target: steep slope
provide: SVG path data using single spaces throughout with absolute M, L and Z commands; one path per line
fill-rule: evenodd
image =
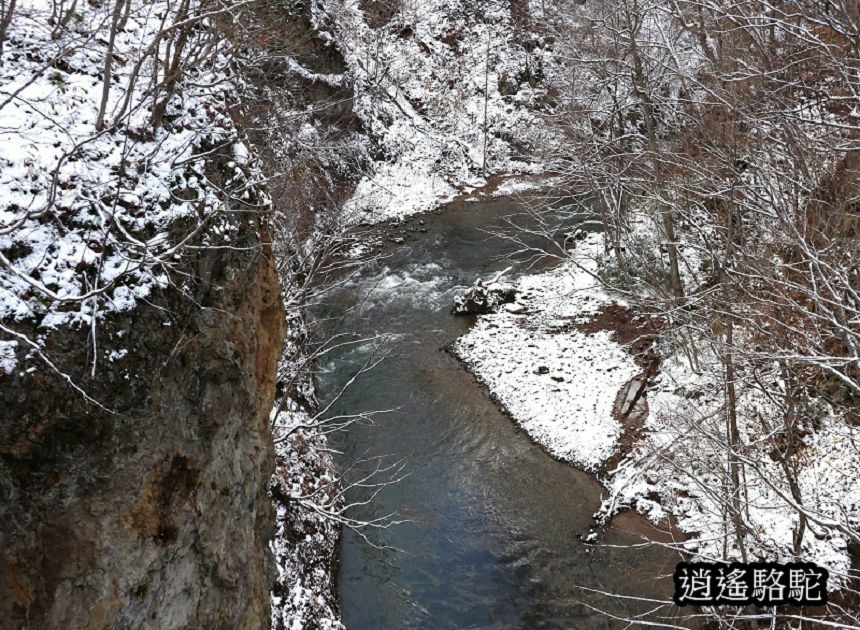
M 550 133 L 535 112 L 549 96 L 542 83 L 544 61 L 552 43 L 530 32 L 527 12 L 520 2 L 495 3 L 441 0 L 392 3 L 351 0 L 316 0 L 311 4 L 315 28 L 343 55 L 354 91 L 353 107 L 370 142 L 371 163 L 347 207 L 353 221 L 377 222 L 433 209 L 463 190 L 483 185 L 489 175 L 542 170 L 538 149 Z
M 250 252 L 204 254 L 189 268 L 198 278 L 193 292 L 200 309 L 176 293 L 164 294 L 155 305 L 106 323 L 107 335 L 120 338 L 128 354 L 88 391 L 115 414 L 91 406 L 53 374 L 40 370 L 3 377 L 1 405 L 5 412 L 0 435 L 0 484 L 1 495 L 0 615 L 4 627 L 66 628 L 71 627 L 265 627 L 268 622 L 268 592 L 274 575 L 267 547 L 274 521 L 266 487 L 275 464 L 267 420 L 274 396 L 274 374 L 283 335 L 283 311 L 271 257 L 255 247 L 256 235 L 250 226 L 243 236 Z M 51 336 L 49 354 L 62 367 L 78 362 L 87 333 L 67 331 Z

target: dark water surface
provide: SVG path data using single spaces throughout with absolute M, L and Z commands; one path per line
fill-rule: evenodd
M 580 587 L 669 600 L 671 596 L 671 574 L 678 557 L 662 548 L 611 548 L 583 544 L 577 536 L 586 536 L 601 498 L 601 486 L 587 475 L 551 459 L 494 406 L 487 393 L 443 348 L 466 331 L 467 323 L 448 314 L 454 295 L 478 276 L 486 277 L 510 264 L 497 258 L 513 245 L 480 232 L 503 214 L 516 210 L 512 202 L 497 199 L 425 217 L 427 234 L 417 234 L 356 281 L 329 297 L 313 314 L 318 321 L 340 316 L 358 300 L 363 302 L 339 322 L 323 325 L 327 333 L 350 331 L 366 336 L 388 333 L 399 336 L 389 357 L 345 392 L 330 414 L 398 408 L 396 412 L 378 417 L 372 426 L 357 424 L 331 438 L 342 469 L 358 460 L 387 455 L 387 461 L 405 460 L 407 478 L 382 490 L 369 505 L 354 510 L 352 517 L 371 519 L 393 513 L 409 522 L 391 528 L 366 532 L 371 542 L 401 550 L 376 549 L 347 529 L 342 542 L 339 587 L 343 619 L 349 630 L 418 628 L 618 628 L 627 625 L 591 610 L 585 604 L 625 617 L 654 607 L 583 591 Z M 331 399 L 372 352 L 373 344 L 365 343 L 328 354 L 319 366 L 321 400 Z M 639 544 L 647 527 L 636 517 L 626 516 L 611 526 L 601 542 L 608 545 Z M 348 498 L 360 501 L 371 489 L 355 489 Z M 354 474 L 374 468 L 374 461 L 356 465 Z

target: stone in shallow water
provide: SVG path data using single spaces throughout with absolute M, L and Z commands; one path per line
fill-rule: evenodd
M 507 269 L 498 274 L 495 278 L 486 284 L 479 278 L 472 287 L 467 290 L 464 295 L 455 297 L 452 313 L 456 315 L 464 315 L 468 314 L 475 315 L 490 313 L 496 311 L 501 305 L 513 303 L 517 294 L 515 287 L 511 284 L 499 282 L 499 278 L 509 270 Z

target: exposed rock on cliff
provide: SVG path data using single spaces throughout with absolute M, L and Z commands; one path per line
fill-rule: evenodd
M 172 287 L 153 297 L 152 304 L 105 320 L 99 338 L 102 343 L 116 343 L 128 352 L 90 380 L 85 349 L 92 347 L 86 331 L 62 330 L 48 337 L 47 354 L 114 414 L 89 403 L 50 371 L 21 369 L 0 377 L 0 613 L 2 627 L 75 628 L 131 627 L 158 628 L 257 628 L 269 625 L 269 589 L 275 574 L 268 548 L 274 520 L 267 488 L 275 464 L 268 420 L 274 397 L 276 366 L 283 344 L 284 315 L 279 283 L 268 246 L 260 246 L 256 224 L 242 225 L 231 249 L 201 250 L 189 264 L 184 296 Z M 18 360 L 20 367 L 30 364 L 21 351 Z

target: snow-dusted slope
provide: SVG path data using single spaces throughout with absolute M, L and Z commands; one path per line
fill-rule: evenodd
M 212 488 L 215 509 L 203 497 L 195 504 L 207 514 L 192 514 L 178 524 L 205 550 L 216 532 L 231 537 L 231 549 L 219 551 L 219 580 L 245 601 L 231 607 L 234 617 L 251 608 L 261 615 L 270 583 L 265 556 L 267 488 L 271 461 L 253 454 L 273 446 L 266 433 L 268 408 L 258 431 L 233 374 L 245 366 L 262 381 L 256 403 L 263 407 L 275 380 L 262 361 L 257 365 L 228 325 L 216 326 L 220 315 L 242 322 L 226 309 L 215 310 L 187 287 L 210 283 L 215 296 L 252 269 L 260 239 L 250 237 L 270 204 L 253 148 L 228 114 L 244 78 L 233 75 L 235 51 L 211 18 L 194 18 L 214 8 L 197 2 L 130 0 L 127 17 L 112 38 L 109 27 L 125 3 L 77 2 L 65 26 L 58 24 L 57 5 L 46 0 L 23 0 L 18 2 L 2 46 L 0 62 L 0 377 L 8 377 L 10 398 L 28 377 L 40 382 L 39 370 L 63 372 L 67 382 L 107 404 L 111 402 L 89 388 L 93 381 L 118 382 L 118 398 L 130 390 L 148 392 L 150 377 L 166 364 L 176 369 L 169 380 L 190 398 L 219 372 L 218 350 L 231 354 L 229 386 L 215 386 L 240 409 L 233 415 L 226 404 L 212 414 L 210 398 L 174 410 L 184 424 L 173 426 L 155 412 L 133 423 L 167 453 L 204 453 L 197 459 L 219 472 L 216 481 L 202 476 L 201 497 Z M 276 550 L 281 582 L 273 611 L 281 627 L 303 627 L 312 622 L 337 627 L 329 565 L 316 566 L 313 553 L 332 553 L 338 525 L 319 518 L 327 540 L 299 544 L 284 531 L 303 526 L 303 518 L 278 503 Z M 325 484 L 318 452 L 290 442 L 277 445 L 280 494 L 304 491 L 290 483 Z M 183 566 L 163 572 L 165 587 L 186 590 L 159 607 L 162 595 L 154 586 L 148 597 L 174 625 L 184 623 L 177 610 L 204 590 L 210 597 L 217 591 Z M 167 294 L 177 298 L 169 306 L 192 311 L 206 322 L 205 333 L 214 339 L 204 359 L 188 350 L 199 335 L 173 329 L 174 312 L 159 319 Z M 168 74 L 163 65 L 179 44 L 170 38 L 189 22 L 175 87 L 154 88 Z M 236 534 L 246 518 L 262 533 L 240 572 L 228 564 L 233 556 L 244 554 L 239 538 L 254 533 L 251 526 Z M 95 558 L 105 565 L 123 540 L 93 530 L 80 540 L 107 549 Z M 121 504 L 126 499 L 119 472 L 92 484 Z M 151 555 L 114 581 L 116 590 L 146 571 L 159 571 Z M 224 424 L 226 416 L 237 422 L 229 441 L 209 428 L 199 434 L 198 419 Z M 149 342 L 143 351 L 124 329 L 115 335 L 109 323 L 120 318 Z M 256 346 L 266 347 L 266 326 L 250 323 L 243 330 Z M 110 82 L 102 125 L 97 123 L 103 94 L 106 56 L 110 58 Z M 253 309 L 253 287 L 246 286 L 229 304 Z M 150 461 L 136 456 L 126 467 L 145 478 Z M 181 552 L 165 547 L 165 566 L 185 560 Z M 220 497 L 242 496 L 240 517 Z M 82 599 L 71 596 L 62 603 L 71 619 Z M 159 510 L 178 509 L 179 499 L 167 493 Z M 134 552 L 149 553 L 149 542 L 132 535 Z M 63 505 L 54 504 L 52 522 L 73 514 Z M 281 291 L 272 272 L 269 297 L 278 303 Z M 199 534 L 204 517 L 219 521 L 219 526 Z M 195 617 L 205 625 L 216 607 L 211 605 Z M 160 456 L 149 441 L 140 442 L 148 458 Z M 213 626 L 237 627 L 243 624 L 224 617 Z M 194 262 L 208 256 L 202 281 Z M 237 251 L 245 255 L 240 269 L 230 267 Z M 55 339 L 75 341 L 61 346 L 65 356 L 57 357 Z M 278 314 L 266 320 L 273 330 L 282 328 Z M 70 371 L 66 354 L 84 358 Z M 326 438 L 314 433 L 313 445 L 323 449 Z M 3 429 L 16 425 L 0 411 Z M 131 599 L 145 597 L 151 579 Z M 189 364 L 172 365 L 178 351 Z M 243 466 L 233 466 L 234 443 Z M 111 581 L 108 570 L 90 572 Z M 107 422 L 122 426 L 119 414 Z M 150 370 L 137 375 L 129 366 Z M 106 616 L 95 625 L 112 625 Z M 136 477 L 128 492 L 138 492 Z M 153 114 L 165 102 L 163 116 Z M 249 491 L 249 478 L 260 479 Z M 88 425 L 88 410 L 79 413 Z M 98 454 L 95 442 L 87 450 Z
M 385 25 L 371 28 L 358 0 L 316 0 L 313 5 L 314 26 L 342 53 L 354 84 L 354 110 L 369 137 L 376 157 L 347 207 L 354 221 L 380 221 L 429 210 L 464 189 L 481 185 L 489 174 L 540 170 L 536 149 L 549 133 L 534 112 L 546 94 L 540 83 L 548 54 L 545 42 L 514 25 L 508 3 L 490 3 L 456 0 L 407 0 Z
M 718 438 L 725 433 L 720 363 L 703 348 L 698 371 L 679 355 L 668 356 L 648 397 L 651 412 L 644 427 L 646 433 L 605 482 L 610 492 L 598 515 L 603 520 L 625 508 L 636 509 L 656 522 L 670 516 L 676 520 L 679 528 L 691 536 L 685 547 L 705 560 L 723 559 L 727 527 L 724 504 L 716 490 L 726 484 L 725 473 L 726 445 Z M 796 473 L 804 508 L 811 516 L 800 553 L 793 552 L 793 540 L 799 519 L 790 488 L 778 461 L 773 457 L 779 410 L 758 390 L 738 384 L 738 419 L 745 446 L 743 454 L 749 555 L 756 560 L 788 562 L 798 556 L 825 566 L 831 571 L 831 589 L 845 584 L 851 565 L 847 535 L 839 530 L 839 525 L 855 526 L 860 518 L 860 493 L 856 481 L 860 473 L 860 458 L 856 455 L 860 431 L 823 407 L 810 411 L 804 422 L 821 425 L 802 439 L 802 455 Z M 763 432 L 763 425 L 770 428 L 771 433 Z M 776 370 L 769 377 L 778 380 Z
M 163 125 L 151 125 L 153 102 L 150 61 L 140 62 L 173 10 L 166 2 L 132 2 L 127 22 L 115 37 L 104 130 L 96 128 L 109 36 L 109 7 L 81 3 L 66 28 L 57 27 L 50 1 L 30 0 L 18 4 L 8 30 L 0 70 L 0 317 L 7 335 L 23 319 L 45 330 L 60 326 L 92 325 L 103 312 L 128 311 L 155 290 L 166 286 L 187 245 L 228 243 L 231 230 L 228 211 L 246 203 L 246 210 L 267 203 L 261 193 L 249 188 L 246 164 L 249 157 L 227 112 L 228 79 L 217 44 L 210 57 L 185 73 L 168 102 Z M 211 36 L 204 27 L 192 32 L 189 47 Z M 211 166 L 221 160 L 216 173 Z

